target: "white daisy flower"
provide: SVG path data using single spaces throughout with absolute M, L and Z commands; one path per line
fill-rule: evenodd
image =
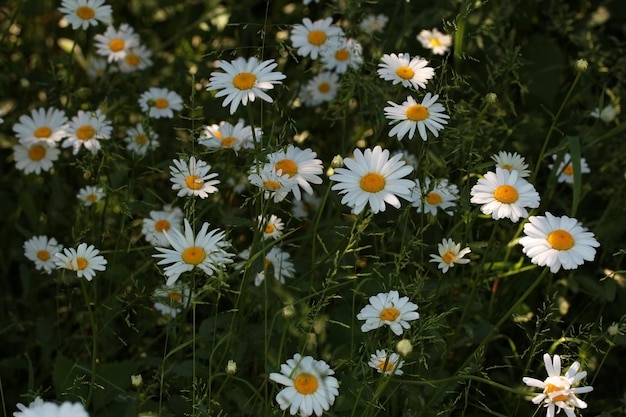
M 30 403 L 28 407 L 20 403 L 16 404 L 19 410 L 13 413 L 13 417 L 81 417 L 89 417 L 89 415 L 82 404 L 78 402 L 74 403 L 66 401 L 60 404 L 58 404 L 51 402 L 44 402 L 40 397 L 36 397 L 34 401 Z
M 380 14 L 375 15 L 371 14 L 366 16 L 365 16 L 359 25 L 361 31 L 371 34 L 374 33 L 382 33 L 389 19 L 386 15 Z
M 564 183 L 573 184 L 574 180 L 574 166 L 571 160 L 571 156 L 569 153 L 565 153 L 563 157 L 556 170 L 556 173 L 558 176 L 557 180 Z M 580 164 L 581 174 L 589 173 L 591 172 L 585 158 L 580 158 Z M 552 158 L 554 162 L 558 159 L 558 155 L 554 154 Z M 549 168 L 554 170 L 555 164 L 549 164 Z
M 452 43 L 452 37 L 448 35 L 442 33 L 435 28 L 431 31 L 427 30 L 422 30 L 417 36 L 417 40 L 421 43 L 423 47 L 427 49 L 431 49 L 433 53 L 438 55 L 442 55 L 449 51 L 450 47 Z
M 330 179 L 336 182 L 332 187 L 333 190 L 338 190 L 339 194 L 345 194 L 340 202 L 352 208 L 352 212 L 356 214 L 360 213 L 368 203 L 374 213 L 385 211 L 386 207 L 385 203 L 389 204 L 396 208 L 400 208 L 401 204 L 398 196 L 410 201 L 411 189 L 415 184 L 413 180 L 403 179 L 414 169 L 400 160 L 400 155 L 389 158 L 389 151 L 377 146 L 372 150 L 368 148 L 363 153 L 358 149 L 354 150 L 354 159 L 344 158 L 345 168 L 337 168 Z
M 323 103 L 332 101 L 336 96 L 339 86 L 339 77 L 337 74 L 330 72 L 323 72 L 310 79 L 301 91 L 300 98 L 305 105 L 312 107 L 317 106 Z
M 196 160 L 195 156 L 191 156 L 188 163 L 181 159 L 177 160 L 173 160 L 175 166 L 170 166 L 170 180 L 173 184 L 171 189 L 178 190 L 177 196 L 181 197 L 188 196 L 196 196 L 205 199 L 208 195 L 218 191 L 215 185 L 221 182 L 215 178 L 219 175 L 216 173 L 210 173 L 211 166 L 202 160 Z
M 67 138 L 63 141 L 62 148 L 72 147 L 75 156 L 83 146 L 93 154 L 96 154 L 101 148 L 100 140 L 109 140 L 112 132 L 111 122 L 107 120 L 105 115 L 99 109 L 94 112 L 87 112 L 79 110 L 77 115 L 72 118 L 67 129 Z
M 495 172 L 489 171 L 481 178 L 477 182 L 470 191 L 471 198 L 469 202 L 482 205 L 480 209 L 483 214 L 491 215 L 494 220 L 508 218 L 513 222 L 517 222 L 521 218 L 526 218 L 529 214 L 525 208 L 535 208 L 539 207 L 540 199 L 539 195 L 532 184 L 520 177 L 517 170 L 510 171 L 497 167 Z
M 140 71 L 145 69 L 153 65 L 151 58 L 153 52 L 143 45 L 139 45 L 139 46 L 131 48 L 127 51 L 125 58 L 122 60 L 118 61 L 119 68 L 122 73 L 128 73 L 136 71 Z
M 244 119 L 239 119 L 236 125 L 223 121 L 219 125 L 215 124 L 203 127 L 203 131 L 198 141 L 202 145 L 211 148 L 231 149 L 237 152 L 242 149 L 254 149 L 254 141 L 260 143 L 263 133 L 260 128 L 255 128 L 245 125 Z
M 42 270 L 51 275 L 53 269 L 55 269 L 56 254 L 63 250 L 62 245 L 57 242 L 55 238 L 50 238 L 43 236 L 35 236 L 23 243 L 25 257 L 34 262 L 37 270 Z
M 155 289 L 153 293 L 154 304 L 153 305 L 155 309 L 165 315 L 175 318 L 188 304 L 192 295 L 191 290 L 187 284 L 182 283 L 178 283 L 173 286 L 164 285 Z
M 321 51 L 321 61 L 326 70 L 333 71 L 337 74 L 342 74 L 348 71 L 348 69 L 358 69 L 363 62 L 362 53 L 362 47 L 360 43 L 354 39 L 346 38 L 341 38 L 336 48 L 326 48 Z
M 471 260 L 467 259 L 462 258 L 471 252 L 469 246 L 461 250 L 460 244 L 456 243 L 451 239 L 444 238 L 441 243 L 438 244 L 438 251 L 439 255 L 431 254 L 431 258 L 429 262 L 438 262 L 438 269 L 441 269 L 443 273 L 445 273 L 456 264 L 467 264 Z
M 404 360 L 400 359 L 400 357 L 397 353 L 393 353 L 392 352 L 390 356 L 385 349 L 376 350 L 376 354 L 371 354 L 370 359 L 368 363 L 369 366 L 386 376 L 393 375 L 401 375 L 404 373 L 401 369 L 404 364 Z
M 122 61 L 126 58 L 128 51 L 141 45 L 139 37 L 129 25 L 124 23 L 117 30 L 112 26 L 108 26 L 104 34 L 99 34 L 94 37 L 97 50 L 96 52 L 101 56 L 106 57 L 109 63 Z
M 99 21 L 106 24 L 110 23 L 112 19 L 112 10 L 111 6 L 104 4 L 104 0 L 62 0 L 61 6 L 58 10 L 65 14 L 64 17 L 74 30 L 79 28 L 86 29 L 90 26 L 97 26 Z
M 387 293 L 380 293 L 369 298 L 370 303 L 359 312 L 356 317 L 360 320 L 365 320 L 365 322 L 361 327 L 361 332 L 366 332 L 388 325 L 394 333 L 399 336 L 403 333 L 404 329 L 409 329 L 411 325 L 407 322 L 420 318 L 417 312 L 418 306 L 410 301 L 408 297 L 399 297 L 398 291 L 393 290 Z
M 428 81 L 434 77 L 434 69 L 428 66 L 428 61 L 418 56 L 411 58 L 409 53 L 404 53 L 398 54 L 393 53 L 391 54 L 386 54 L 382 56 L 378 71 L 379 77 L 390 82 L 391 80 L 394 85 L 400 83 L 405 87 L 412 87 L 417 90 L 425 88 Z
M 139 104 L 143 112 L 148 113 L 148 116 L 152 118 L 173 118 L 173 111 L 178 111 L 182 109 L 183 105 L 183 100 L 177 93 L 164 88 L 155 88 L 153 87 L 142 94 L 139 100 Z
M 456 202 L 459 198 L 459 191 L 457 186 L 453 184 L 449 184 L 447 179 L 433 180 L 427 177 L 421 185 L 419 180 L 415 179 L 415 188 L 413 188 L 411 197 L 412 203 L 418 213 L 429 213 L 436 216 L 439 209 L 449 215 L 453 214 L 452 208 L 456 207 Z
M 180 230 L 182 226 L 184 217 L 181 209 L 177 207 L 172 209 L 159 211 L 150 211 L 149 218 L 144 218 L 142 221 L 142 233 L 146 239 L 151 245 L 165 247 L 169 246 L 169 241 L 163 232 L 169 232 L 174 229 Z
M 84 206 L 88 207 L 102 200 L 106 195 L 103 188 L 94 186 L 87 186 L 80 189 L 76 197 L 83 202 Z
M 257 222 L 259 229 L 263 234 L 263 239 L 272 239 L 276 240 L 282 236 L 285 225 L 281 218 L 273 214 L 268 217 L 260 214 L 257 218 Z
M 97 79 L 101 77 L 106 73 L 108 69 L 108 65 L 107 60 L 101 57 L 91 57 L 88 61 L 86 71 L 88 76 L 92 79 Z
M 401 160 L 403 160 L 407 165 L 412 166 L 415 170 L 418 168 L 418 164 L 417 157 L 409 152 L 405 150 L 398 150 L 394 152 L 392 156 L 399 155 L 397 154 L 401 155 Z
M 323 174 L 323 168 L 322 161 L 317 158 L 317 154 L 309 148 L 304 149 L 300 149 L 290 144 L 286 150 L 281 150 L 267 155 L 268 163 L 276 172 L 281 171 L 283 175 L 286 174 L 297 182 L 299 187 L 295 187 L 291 189 L 296 200 L 301 200 L 301 195 L 300 188 L 310 195 L 314 192 L 310 184 L 322 184 L 322 179 L 318 176 Z
M 313 59 L 317 59 L 319 54 L 325 49 L 336 49 L 338 43 L 340 38 L 344 37 L 344 32 L 340 27 L 332 24 L 332 17 L 327 17 L 329 18 L 317 20 L 313 22 L 308 18 L 304 18 L 301 24 L 297 24 L 293 26 L 290 37 L 293 47 L 297 49 L 297 54 L 304 57 L 309 56 Z
M 321 203 L 321 198 L 315 195 L 304 194 L 302 200 L 296 200 L 292 202 L 291 212 L 295 217 L 300 218 L 306 218 L 310 216 L 312 212 L 318 209 Z
M 76 272 L 78 278 L 84 278 L 90 282 L 98 271 L 106 271 L 107 261 L 93 245 L 87 245 L 87 243 L 82 243 L 76 248 L 64 248 L 62 253 L 60 252 L 55 255 L 56 259 L 55 264 L 57 268 L 66 269 Z
M 339 395 L 337 378 L 333 377 L 334 372 L 325 361 L 313 359 L 310 355 L 304 357 L 296 353 L 292 359 L 288 359 L 281 367 L 280 373 L 270 373 L 269 379 L 285 386 L 276 396 L 276 400 L 282 410 L 288 410 L 291 415 L 298 415 L 302 417 L 308 417 L 314 414 L 319 417 L 333 405 L 336 397 Z
M 49 146 L 55 146 L 62 138 L 66 136 L 67 122 L 68 120 L 64 111 L 54 108 L 39 108 L 32 110 L 30 115 L 23 115 L 19 117 L 19 122 L 14 125 L 13 129 L 19 142 L 25 146 L 32 143 L 45 141 Z
M 548 377 L 542 381 L 534 378 L 526 377 L 522 379 L 525 384 L 531 387 L 542 389 L 541 393 L 532 398 L 533 404 L 542 404 L 547 410 L 547 417 L 553 417 L 563 410 L 568 417 L 576 417 L 575 410 L 578 408 L 583 409 L 587 407 L 587 403 L 578 398 L 575 394 L 583 394 L 593 391 L 593 387 L 589 386 L 577 386 L 583 378 L 587 375 L 586 371 L 579 372 L 580 367 L 580 363 L 576 361 L 572 364 L 564 375 L 561 375 L 561 361 L 559 355 L 554 355 L 552 359 L 549 354 L 545 353 L 543 357 Z
M 24 145 L 19 143 L 13 147 L 14 153 L 14 157 L 16 164 L 16 168 L 24 172 L 25 174 L 34 173 L 38 175 L 42 172 L 48 172 L 52 167 L 54 162 L 58 159 L 60 152 L 55 146 L 50 145 L 45 141 L 40 142 L 34 142 L 28 145 Z
M 149 149 L 155 149 L 159 144 L 158 140 L 159 136 L 149 126 L 145 126 L 138 122 L 135 126 L 127 129 L 125 138 L 124 139 L 127 144 L 126 149 L 135 155 L 142 156 L 146 154 Z
M 161 253 L 151 255 L 156 258 L 162 258 L 157 265 L 169 265 L 163 268 L 167 278 L 166 285 L 170 286 L 174 285 L 182 273 L 199 268 L 206 274 L 210 276 L 214 273 L 224 268 L 226 264 L 231 263 L 233 254 L 228 253 L 225 249 L 231 246 L 225 239 L 225 232 L 218 229 L 208 231 L 209 223 L 205 222 L 196 236 L 188 220 L 184 218 L 184 233 L 177 229 L 163 232 L 173 249 L 158 247 L 154 248 Z
M 445 112 L 445 107 L 441 104 L 437 102 L 438 95 L 431 96 L 431 93 L 427 93 L 424 97 L 420 105 L 410 96 L 400 105 L 388 100 L 388 103 L 392 106 L 384 108 L 386 118 L 390 120 L 389 125 L 395 125 L 388 134 L 390 138 L 397 135 L 398 140 L 402 140 L 404 136 L 408 133 L 408 138 L 412 139 L 417 129 L 423 141 L 427 140 L 426 128 L 436 137 L 438 137 L 438 131 L 443 129 L 449 117 Z
M 595 257 L 596 247 L 600 246 L 593 233 L 586 230 L 576 219 L 565 216 L 557 217 L 546 211 L 545 216 L 530 216 L 523 230 L 525 234 L 518 242 L 523 246 L 522 250 L 530 259 L 533 264 L 550 267 L 552 273 L 558 272 L 561 267 L 566 270 L 575 269 L 586 261 L 593 261 Z
M 265 274 L 271 265 L 274 278 L 282 284 L 284 284 L 286 278 L 293 278 L 295 275 L 295 267 L 293 263 L 290 259 L 290 254 L 277 247 L 273 247 L 265 254 L 264 263 L 264 267 L 263 271 L 257 274 L 255 278 L 255 286 L 260 286 L 265 278 Z
M 525 163 L 525 158 L 520 155 L 516 152 L 512 153 L 503 151 L 498 152 L 500 153 L 490 156 L 496 163 L 496 167 L 498 167 L 510 171 L 517 170 L 519 178 L 524 178 L 529 176 L 531 172 L 527 169 L 529 165 Z
M 234 114 L 240 103 L 245 107 L 249 102 L 254 102 L 257 97 L 272 104 L 273 100 L 264 90 L 269 90 L 274 88 L 274 84 L 281 84 L 283 79 L 287 77 L 283 73 L 271 71 L 277 67 L 277 63 L 272 59 L 260 62 L 256 57 L 252 57 L 247 60 L 243 57 L 239 57 L 232 62 L 220 61 L 219 67 L 226 72 L 212 72 L 207 89 L 207 91 L 221 90 L 214 96 L 217 98 L 226 96 L 222 106 L 225 107 L 230 103 L 230 114 Z
M 254 165 L 251 169 L 251 173 L 248 177 L 248 182 L 264 191 L 263 195 L 265 199 L 272 198 L 274 202 L 279 202 L 285 199 L 288 194 L 298 188 L 298 182 L 295 177 L 290 177 L 288 173 L 282 173 L 282 170 L 276 171 L 273 166 L 269 164 L 265 164 L 263 168 L 256 173 L 257 169 Z
M 609 104 L 601 110 L 597 106 L 590 114 L 590 116 L 601 119 L 603 122 L 608 123 L 612 122 L 616 118 L 617 114 L 617 109 L 613 105 Z

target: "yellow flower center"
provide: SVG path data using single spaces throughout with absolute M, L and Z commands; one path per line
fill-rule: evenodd
M 435 38 L 431 38 L 429 41 L 430 44 L 433 48 L 442 46 L 442 43 L 438 40 L 440 39 Z
M 92 126 L 88 125 L 83 125 L 76 130 L 76 137 L 81 140 L 87 140 L 92 138 L 95 134 L 95 130 Z
M 190 175 L 185 178 L 185 183 L 188 188 L 192 190 L 198 190 L 202 188 L 204 184 L 204 181 L 199 177 L 195 175 Z
M 45 126 L 43 126 L 38 128 L 37 128 L 34 133 L 34 136 L 38 138 L 49 138 L 52 132 L 50 128 Z
M 275 229 L 274 225 L 270 224 L 267 224 L 264 229 L 264 233 L 269 234 L 273 233 L 275 230 Z
M 413 70 L 410 67 L 406 66 L 401 66 L 396 69 L 396 75 L 401 78 L 405 80 L 409 80 L 413 78 L 415 74 Z
M 513 167 L 511 166 L 513 165 L 507 164 L 503 164 L 502 163 L 501 168 L 505 169 L 509 171 L 511 171 Z
M 547 383 L 544 392 L 544 394 L 551 394 L 549 393 L 560 391 L 564 389 L 564 387 L 562 387 Z M 552 400 L 555 402 L 563 401 L 567 400 L 569 396 L 564 394 L 560 394 L 553 397 Z
M 324 44 L 326 42 L 327 36 L 325 32 L 320 30 L 313 30 L 315 31 L 311 31 L 308 35 L 308 39 L 309 43 L 316 46 L 320 46 Z
M 380 174 L 375 172 L 371 172 L 363 176 L 360 181 L 360 186 L 364 191 L 372 193 L 376 193 L 384 189 L 386 184 L 385 178 Z
M 45 157 L 46 155 L 46 150 L 44 146 L 39 145 L 35 145 L 30 147 L 28 154 L 29 158 L 34 161 L 39 161 Z
M 99 195 L 91 193 L 93 194 L 89 194 L 86 198 L 86 201 L 92 203 L 97 201 L 98 200 L 98 196 Z
M 133 67 L 137 66 L 140 62 L 140 61 L 139 57 L 135 54 L 128 54 L 125 59 L 125 62 L 128 66 Z
M 382 371 L 387 372 L 391 372 L 393 369 L 393 364 L 385 359 L 383 359 L 378 362 L 378 368 Z
M 456 258 L 456 254 L 452 252 L 448 251 L 442 257 L 442 261 L 447 264 L 451 264 Z
M 50 253 L 46 250 L 39 250 L 36 255 L 38 259 L 42 261 L 46 261 L 50 259 Z
M 318 91 L 322 93 L 327 93 L 330 91 L 331 87 L 330 83 L 326 82 L 323 82 L 318 85 Z
M 498 201 L 504 204 L 509 204 L 513 203 L 518 200 L 519 196 L 517 191 L 514 186 L 506 185 L 502 185 L 497 187 L 493 194 L 494 198 Z
M 169 102 L 167 99 L 163 98 L 158 98 L 154 100 L 155 104 L 155 107 L 158 109 L 165 109 L 169 107 Z
M 182 301 L 182 296 L 180 293 L 176 292 L 170 292 L 166 295 L 169 299 L 171 301 L 179 303 Z
M 76 260 L 76 270 L 80 271 L 86 269 L 88 265 L 88 261 L 85 258 L 79 257 Z
M 400 316 L 400 314 L 399 310 L 393 307 L 387 307 L 389 308 L 385 308 L 380 312 L 379 316 L 381 320 L 393 322 L 394 321 Z
M 296 163 L 289 159 L 283 159 L 275 163 L 275 171 L 277 171 L 281 170 L 283 175 L 287 174 L 290 178 L 297 174 L 298 172 L 298 168 Z
M 242 72 L 238 74 L 233 78 L 233 85 L 240 90 L 246 90 L 250 89 L 255 85 L 257 78 L 254 74 L 247 72 Z
M 264 270 L 266 270 L 272 263 L 270 259 L 266 258 L 264 260 Z
M 142 146 L 147 144 L 149 140 L 147 136 L 143 134 L 139 134 L 135 137 L 135 141 L 138 145 Z
M 278 190 L 282 187 L 281 186 L 279 182 L 271 180 L 264 181 L 263 186 L 263 187 L 268 190 L 274 190 L 272 191 Z
M 185 263 L 193 265 L 197 265 L 204 261 L 206 257 L 206 253 L 202 247 L 192 246 L 185 249 L 182 254 L 182 259 Z
M 161 232 L 170 230 L 171 225 L 169 221 L 165 219 L 161 219 L 157 221 L 156 220 L 154 227 L 157 232 Z
M 237 138 L 230 136 L 229 137 L 221 139 L 220 143 L 222 147 L 227 147 L 225 148 L 231 147 L 231 146 L 237 139 Z
M 125 41 L 123 39 L 119 38 L 115 38 L 109 41 L 109 46 L 110 50 L 114 52 L 118 52 L 124 49 L 125 45 Z
M 563 170 L 563 174 L 568 176 L 572 176 L 574 171 L 573 165 L 572 164 L 568 164 Z
M 306 395 L 314 394 L 317 390 L 319 384 L 317 378 L 313 375 L 306 373 L 300 373 L 294 380 L 294 387 L 299 394 Z
M 571 249 L 574 245 L 575 241 L 572 235 L 568 232 L 564 230 L 560 229 L 556 229 L 547 236 L 547 240 L 553 249 L 560 250 L 567 250 Z
M 408 107 L 406 111 L 406 115 L 409 120 L 416 121 L 421 121 L 427 119 L 429 116 L 429 112 L 428 108 L 420 104 L 415 104 Z
M 441 204 L 443 200 L 441 196 L 438 193 L 434 192 L 430 192 L 426 197 L 426 202 L 431 205 L 436 205 Z
M 95 15 L 95 11 L 91 8 L 87 6 L 80 6 L 82 7 L 78 7 L 76 11 L 76 15 L 80 18 L 84 20 L 88 20 L 93 19 Z
M 339 61 L 345 61 L 349 59 L 350 55 L 349 51 L 345 49 L 341 49 L 335 52 L 335 59 Z

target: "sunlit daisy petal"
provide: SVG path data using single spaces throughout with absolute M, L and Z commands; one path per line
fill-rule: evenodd
M 104 0 L 62 0 L 59 10 L 60 12 L 65 14 L 64 17 L 72 27 L 74 29 L 83 28 L 81 29 L 86 29 L 90 26 L 97 26 L 98 22 L 109 23 L 111 22 L 112 9 L 111 6 L 105 4 Z
M 519 178 L 524 178 L 530 176 L 530 171 L 527 169 L 528 165 L 525 161 L 524 157 L 515 152 L 513 153 L 502 151 L 501 150 L 498 154 L 492 155 L 492 159 L 496 162 L 496 167 L 498 167 L 510 171 L 517 170 Z
M 254 149 L 255 142 L 260 142 L 263 134 L 262 129 L 255 127 L 254 129 L 250 126 L 246 125 L 243 119 L 239 119 L 235 125 L 225 121 L 221 122 L 219 125 L 215 124 L 203 127 L 203 131 L 198 141 L 202 145 L 211 148 L 231 149 L 236 152 L 243 149 Z
M 400 141 L 407 133 L 409 139 L 412 139 L 417 129 L 423 141 L 427 140 L 426 128 L 437 138 L 439 134 L 439 130 L 443 129 L 449 117 L 445 112 L 444 106 L 436 101 L 440 96 L 427 93 L 423 99 L 421 104 L 416 102 L 411 96 L 408 96 L 406 101 L 400 105 L 390 101 L 387 102 L 392 106 L 384 108 L 386 118 L 390 120 L 389 125 L 394 125 L 388 135 L 391 137 L 396 136 Z
M 336 49 L 340 39 L 344 34 L 342 29 L 338 26 L 332 24 L 332 17 L 327 17 L 329 18 L 317 20 L 313 22 L 308 18 L 304 18 L 301 24 L 294 25 L 291 31 L 290 37 L 293 47 L 297 49 L 297 54 L 304 57 L 309 56 L 313 59 L 317 59 L 319 54 L 325 49 Z
M 377 72 L 380 78 L 388 81 L 392 81 L 394 85 L 400 83 L 405 87 L 412 87 L 417 90 L 425 88 L 428 81 L 434 77 L 434 69 L 428 66 L 428 61 L 420 57 L 415 57 L 411 58 L 410 54 L 406 53 L 397 54 L 393 53 L 383 55 Z
M 129 25 L 124 23 L 117 30 L 112 26 L 108 26 L 104 34 L 95 35 L 95 44 L 98 54 L 107 58 L 108 63 L 121 61 L 125 59 L 128 53 L 133 48 L 140 46 L 140 41 L 139 37 Z
M 376 350 L 376 354 L 371 354 L 368 364 L 371 368 L 375 369 L 379 373 L 381 373 L 387 376 L 390 375 L 401 375 L 404 373 L 401 369 L 404 363 L 404 362 L 397 353 L 391 353 L 390 356 L 384 348 L 380 350 Z
M 89 245 L 82 243 L 76 248 L 65 248 L 62 252 L 56 253 L 56 259 L 55 264 L 58 268 L 67 269 L 76 272 L 78 278 L 84 278 L 90 282 L 98 271 L 102 271 L 106 270 L 107 261 L 93 245 Z
M 34 401 L 30 403 L 28 407 L 20 403 L 16 404 L 19 410 L 13 413 L 13 417 L 89 417 L 89 415 L 82 403 L 78 402 L 74 403 L 67 401 L 58 404 L 51 402 L 44 402 L 40 397 L 36 397 Z
M 40 142 L 33 142 L 28 145 L 17 144 L 13 147 L 14 157 L 16 164 L 16 168 L 24 172 L 25 174 L 34 173 L 38 175 L 42 172 L 48 172 L 53 166 L 54 162 L 58 159 L 60 152 L 55 146 L 51 146 L 45 141 Z
M 429 255 L 431 256 L 430 262 L 438 262 L 438 268 L 442 270 L 443 274 L 456 264 L 467 264 L 471 260 L 467 259 L 462 258 L 471 252 L 470 248 L 468 247 L 461 249 L 461 245 L 448 238 L 444 238 L 441 243 L 438 244 L 438 255 L 434 254 Z
M 286 149 L 272 153 L 267 156 L 268 163 L 272 166 L 275 171 L 280 171 L 296 181 L 299 187 L 295 187 L 291 189 L 296 200 L 301 200 L 301 195 L 300 188 L 310 195 L 314 192 L 310 184 L 321 184 L 323 180 L 319 177 L 323 172 L 323 168 L 322 161 L 317 158 L 317 154 L 309 148 L 303 149 L 298 148 L 290 144 Z
M 263 239 L 277 239 L 282 236 L 285 225 L 282 220 L 282 219 L 277 216 L 273 214 L 268 217 L 260 215 L 257 218 L 258 228 L 262 231 L 263 235 Z
M 418 306 L 409 301 L 408 297 L 400 297 L 398 291 L 393 290 L 387 293 L 380 293 L 369 298 L 370 303 L 359 312 L 356 317 L 360 320 L 365 320 L 365 322 L 361 327 L 362 332 L 366 332 L 388 325 L 395 335 L 401 335 L 405 329 L 409 329 L 411 325 L 407 322 L 418 319 L 420 314 L 416 312 Z
M 183 105 L 182 98 L 177 93 L 164 88 L 156 88 L 152 87 L 141 95 L 139 102 L 141 108 L 143 112 L 148 113 L 148 116 L 152 118 L 173 118 L 173 111 L 178 111 L 182 109 Z
M 168 232 L 174 229 L 180 230 L 182 226 L 184 217 L 181 209 L 177 207 L 173 208 L 165 208 L 161 211 L 150 211 L 149 218 L 144 218 L 142 222 L 142 233 L 147 241 L 154 246 L 168 247 L 171 244 L 163 232 Z
M 26 146 L 31 144 L 45 141 L 49 146 L 54 146 L 66 136 L 67 124 L 68 120 L 64 111 L 54 108 L 39 108 L 31 110 L 30 115 L 24 115 L 20 116 L 19 121 L 12 127 L 20 143 Z
M 439 210 L 449 215 L 453 214 L 452 208 L 456 207 L 456 202 L 459 198 L 459 191 L 457 186 L 453 184 L 449 184 L 447 179 L 433 180 L 426 178 L 422 186 L 419 180 L 415 180 L 415 186 L 412 190 L 411 200 L 413 205 L 418 213 L 429 213 L 436 216 Z
M 208 195 L 219 191 L 215 186 L 221 182 L 215 179 L 219 174 L 210 172 L 211 166 L 202 160 L 197 160 L 195 156 L 191 156 L 188 163 L 184 159 L 173 160 L 174 165 L 170 167 L 170 180 L 173 184 L 172 189 L 179 192 L 176 194 L 180 197 L 189 196 L 196 196 L 203 199 L 208 197 Z
M 87 112 L 79 110 L 77 115 L 72 118 L 67 129 L 67 137 L 62 144 L 62 148 L 73 147 L 73 154 L 76 155 L 82 147 L 88 150 L 93 154 L 99 153 L 101 147 L 100 140 L 109 140 L 113 130 L 110 122 L 99 109 L 94 112 Z

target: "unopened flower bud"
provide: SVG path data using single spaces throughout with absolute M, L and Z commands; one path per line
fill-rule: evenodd
M 292 305 L 290 304 L 283 307 L 282 311 L 284 319 L 285 318 L 291 318 L 295 317 L 296 313 L 295 307 Z
M 234 375 L 237 371 L 237 365 L 235 361 L 233 360 L 229 360 L 227 363 L 226 369 L 226 373 L 230 375 Z
M 576 71 L 580 72 L 584 72 L 587 71 L 588 67 L 588 61 L 587 61 L 584 59 L 578 59 L 575 64 L 575 67 Z
M 339 168 L 344 166 L 343 158 L 341 155 L 337 155 L 332 159 L 331 163 L 331 167 L 335 168 Z
M 411 343 L 408 339 L 402 339 L 397 343 L 396 348 L 397 353 L 405 357 L 411 353 L 413 349 L 413 347 Z
M 131 383 L 132 387 L 136 388 L 136 389 L 141 387 L 143 382 L 142 375 L 140 374 L 136 375 L 131 375 Z
M 490 104 L 494 104 L 497 100 L 498 98 L 496 94 L 492 92 L 486 94 L 485 99 L 486 102 Z
M 616 323 L 614 323 L 608 327 L 607 331 L 609 335 L 613 337 L 617 335 L 619 332 L 619 325 Z

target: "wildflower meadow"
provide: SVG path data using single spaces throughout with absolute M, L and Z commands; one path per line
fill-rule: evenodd
M 34 0 L 5 0 L 0 6 L 0 274 L 3 289 L 0 307 L 0 402 L 3 417 L 372 416 L 626 416 L 626 204 L 626 131 L 621 106 L 626 80 L 626 10 L 622 0 Z

